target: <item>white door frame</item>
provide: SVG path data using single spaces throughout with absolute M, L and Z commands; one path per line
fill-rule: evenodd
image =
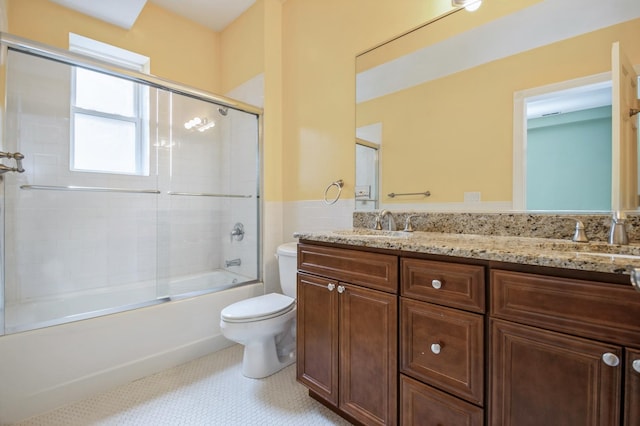
M 515 92 L 514 93 L 513 128 L 513 187 L 512 208 L 516 211 L 524 211 L 526 208 L 526 170 L 527 134 L 527 128 L 526 105 L 528 100 L 533 97 L 538 97 L 561 91 L 604 82 L 611 80 L 611 71 L 602 73 L 551 84 Z

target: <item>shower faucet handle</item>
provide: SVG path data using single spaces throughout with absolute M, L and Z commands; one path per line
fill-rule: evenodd
M 239 222 L 234 225 L 234 226 L 230 234 L 230 238 L 232 242 L 234 239 L 237 241 L 242 241 L 245 233 L 243 224 Z

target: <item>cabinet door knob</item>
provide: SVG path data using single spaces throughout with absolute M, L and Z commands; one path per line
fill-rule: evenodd
M 640 359 L 637 359 L 632 362 L 632 368 L 638 373 L 640 373 Z
M 440 343 L 435 343 L 431 345 L 431 349 L 432 353 L 436 354 L 436 355 L 440 353 L 442 348 Z
M 440 280 L 434 279 L 431 284 L 434 289 L 440 289 L 442 285 L 442 282 Z
M 340 285 L 337 287 L 338 293 L 343 293 L 345 291 L 345 287 L 341 285 Z
M 612 367 L 618 366 L 620 362 L 619 357 L 612 353 L 605 353 L 602 355 L 602 359 L 605 364 Z
M 335 288 L 335 284 L 331 283 L 330 282 L 327 286 L 327 287 L 329 291 L 333 291 Z

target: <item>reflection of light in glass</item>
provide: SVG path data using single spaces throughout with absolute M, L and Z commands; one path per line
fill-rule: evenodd
M 163 138 L 161 138 L 153 144 L 154 147 L 163 148 L 170 148 L 174 146 L 175 146 L 175 142 L 169 141 Z
M 455 7 L 465 7 L 466 11 L 472 12 L 478 10 L 482 3 L 482 0 L 452 0 L 452 6 Z
M 202 123 L 202 119 L 198 117 L 194 117 L 194 118 L 184 123 L 184 127 L 188 130 L 189 130 L 201 124 Z
M 194 117 L 194 118 L 184 123 L 185 129 L 190 130 L 197 130 L 203 132 L 215 126 L 215 121 L 210 121 L 206 118 L 202 119 L 198 117 Z
M 212 121 L 202 125 L 196 129 L 199 130 L 197 131 L 203 132 L 215 126 L 215 122 Z
M 465 7 L 466 10 L 470 12 L 471 12 L 475 11 L 479 9 L 482 3 L 482 1 L 480 0 L 477 1 L 472 3 L 466 6 Z

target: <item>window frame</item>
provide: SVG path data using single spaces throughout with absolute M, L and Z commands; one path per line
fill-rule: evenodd
M 69 168 L 71 172 L 98 173 L 137 176 L 149 176 L 150 161 L 149 132 L 144 126 L 145 118 L 149 116 L 149 92 L 147 86 L 131 81 L 134 86 L 133 95 L 133 116 L 128 116 L 91 109 L 76 106 L 77 80 L 77 71 L 79 67 L 73 65 L 70 80 L 70 123 Z M 131 172 L 118 171 L 101 169 L 97 170 L 78 168 L 75 164 L 75 150 L 76 146 L 75 129 L 76 114 L 80 114 L 114 122 L 122 122 L 133 123 L 135 127 L 135 148 L 134 152 L 135 158 L 135 170 Z M 122 67 L 141 72 L 149 72 L 149 58 L 126 50 L 71 33 L 69 37 L 70 50 Z M 86 69 L 91 72 L 100 72 L 88 68 Z M 113 78 L 120 78 L 122 77 L 109 76 Z

